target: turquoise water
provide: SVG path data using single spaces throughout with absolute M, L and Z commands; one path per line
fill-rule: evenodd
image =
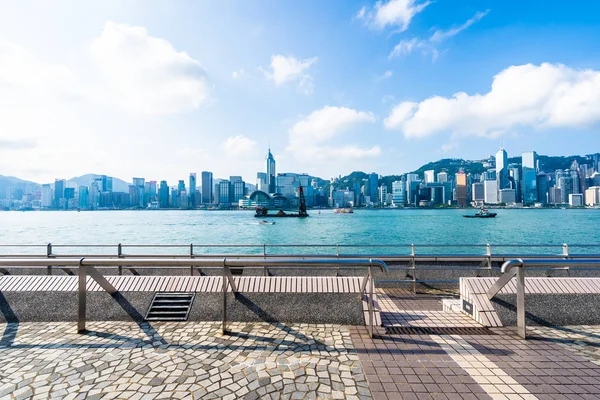
M 425 248 L 418 245 L 438 245 L 509 244 L 531 245 L 550 244 L 600 244 L 600 210 L 575 210 L 501 209 L 495 219 L 468 219 L 461 216 L 466 213 L 474 213 L 474 210 L 356 210 L 354 214 L 335 214 L 330 210 L 310 210 L 311 217 L 305 219 L 287 218 L 272 218 L 276 225 L 261 225 L 251 211 L 115 211 L 75 212 L 0 212 L 0 244 L 110 244 L 116 247 L 104 252 L 116 253 L 117 243 L 130 244 L 301 244 L 390 245 L 417 244 L 417 253 L 484 253 L 486 248 L 453 247 L 444 249 Z M 394 248 L 340 248 L 341 253 L 406 254 L 411 250 L 405 246 Z M 307 253 L 323 252 L 335 254 L 335 247 L 327 248 L 292 249 L 268 247 L 267 253 Z M 248 253 L 262 252 L 263 248 L 243 249 L 224 248 L 216 249 L 198 247 L 195 252 Z M 522 249 L 521 252 L 560 253 L 561 248 L 551 249 Z M 8 254 L 33 250 L 0 247 L 0 253 Z M 493 253 L 516 253 L 509 248 L 492 247 Z M 127 249 L 126 253 L 151 253 L 153 249 Z M 600 249 L 576 249 L 571 246 L 571 252 L 591 252 L 600 253 Z M 181 248 L 168 251 L 186 253 L 189 249 Z M 65 248 L 62 253 L 76 251 Z M 36 253 L 46 251 L 41 247 Z

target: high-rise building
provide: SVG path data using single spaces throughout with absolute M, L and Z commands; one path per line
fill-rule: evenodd
M 202 204 L 209 204 L 213 202 L 213 173 L 208 171 L 203 171 L 201 174 L 202 183 L 201 188 L 202 193 L 201 196 L 201 200 Z
M 467 203 L 467 177 L 464 172 L 460 171 L 460 172 L 456 173 L 456 183 L 457 205 L 460 207 L 466 207 Z
M 52 189 L 51 185 L 49 184 L 43 184 L 41 190 L 41 206 L 44 207 L 52 207 L 53 202 Z
M 197 204 L 196 193 L 196 173 L 190 173 L 189 180 L 189 206 L 192 208 L 196 208 Z
M 508 159 L 507 152 L 502 147 L 496 154 L 495 160 L 496 166 L 496 177 L 498 190 L 510 188 L 509 174 L 508 169 Z
M 538 172 L 538 156 L 536 152 L 534 151 L 528 151 L 530 152 L 526 152 L 522 153 L 522 168 L 527 168 L 532 169 Z
M 145 178 L 135 178 L 134 176 L 133 181 L 133 188 L 134 186 L 133 195 L 130 203 L 134 206 L 145 207 L 146 203 L 145 200 Z
M 162 181 L 160 182 L 159 193 L 159 207 L 162 208 L 169 208 L 169 189 L 168 185 L 166 181 Z
M 257 173 L 256 184 L 257 190 L 268 192 L 267 179 L 267 174 L 263 172 L 259 172 Z
M 571 207 L 580 207 L 584 205 L 583 194 L 569 194 L 568 202 Z
M 87 186 L 80 186 L 78 190 L 78 205 L 80 209 L 85 209 L 89 208 L 89 190 Z
M 266 158 L 266 165 L 267 183 L 268 193 L 272 194 L 276 192 L 276 184 L 277 186 L 276 177 L 276 163 L 274 158 L 269 148 L 267 157 Z
M 502 203 L 509 205 L 507 204 L 512 204 L 516 203 L 516 193 L 515 189 L 502 189 L 498 191 L 499 195 L 499 202 Z
M 600 186 L 592 186 L 585 191 L 585 201 L 586 205 L 591 206 L 596 206 L 600 205 Z
M 366 195 L 370 196 L 371 202 L 376 203 L 378 202 L 379 193 L 378 192 L 378 174 L 374 173 L 370 173 L 368 179 L 368 192 Z
M 403 176 L 400 181 L 393 181 L 392 186 L 393 204 L 397 206 L 404 206 L 406 201 L 406 183 Z
M 549 203 L 548 194 L 549 188 L 548 175 L 544 173 L 539 173 L 536 178 L 537 182 L 538 200 L 539 202 L 543 204 L 547 204 Z
M 435 171 L 433 170 L 426 170 L 428 171 L 424 171 L 424 180 L 426 184 L 429 183 L 434 183 L 435 181 Z
M 66 185 L 66 180 L 62 179 L 55 179 L 54 196 L 54 206 L 56 207 L 60 207 L 61 199 L 65 198 L 64 197 L 64 192 Z
M 484 183 L 482 182 L 476 182 L 472 184 L 472 200 L 476 202 L 484 202 L 485 200 L 485 192 Z
M 113 191 L 113 178 L 111 177 L 106 177 L 106 185 L 105 187 L 106 191 L 111 192 Z
M 536 169 L 524 166 L 523 165 L 522 172 L 522 200 L 524 204 L 532 204 L 538 201 L 539 197 L 538 196 L 537 178 Z
M 437 179 L 438 183 L 444 183 L 448 182 L 448 175 L 446 171 L 442 171 L 437 174 Z
M 497 180 L 484 180 L 483 185 L 484 183 L 484 202 L 488 204 L 497 204 L 498 202 L 498 197 Z
M 227 180 L 221 180 L 218 187 L 219 189 L 219 204 L 225 204 L 225 205 L 230 203 L 230 182 Z

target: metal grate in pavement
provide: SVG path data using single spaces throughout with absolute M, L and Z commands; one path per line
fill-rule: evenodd
M 486 327 L 407 327 L 389 326 L 384 328 L 386 329 L 386 334 L 399 335 L 496 335 L 493 331 Z

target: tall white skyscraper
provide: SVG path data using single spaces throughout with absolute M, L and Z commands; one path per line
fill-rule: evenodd
M 435 171 L 433 170 L 426 170 L 428 171 L 424 171 L 424 177 L 425 183 L 434 183 L 435 181 Z
M 496 154 L 495 160 L 496 162 L 496 178 L 498 191 L 499 190 L 510 188 L 510 182 L 508 178 L 509 174 L 508 169 L 508 158 L 507 153 L 503 147 Z

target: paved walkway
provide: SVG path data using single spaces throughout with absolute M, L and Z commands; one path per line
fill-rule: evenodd
M 371 340 L 365 328 L 330 325 L 243 323 L 229 324 L 234 335 L 222 336 L 216 322 L 159 323 L 141 324 L 114 322 L 88 323 L 90 333 L 78 336 L 74 323 L 38 323 L 0 324 L 0 398 L 20 399 L 31 398 L 99 398 L 156 399 L 160 398 L 221 399 L 332 399 L 550 399 L 600 399 L 600 327 L 585 326 L 552 328 L 529 327 L 530 340 L 519 339 L 511 328 L 486 329 L 461 313 L 442 310 L 441 297 L 436 295 L 416 295 L 400 289 L 379 289 L 378 295 L 384 327 L 377 328 L 377 336 Z
M 333 325 L 284 325 L 233 323 L 229 326 L 235 334 L 231 336 L 221 336 L 218 323 L 146 323 L 140 327 L 132 323 L 88 323 L 89 335 L 77 335 L 75 323 L 29 323 L 0 325 L 2 340 L 0 344 L 0 398 L 58 398 L 62 399 L 97 398 L 156 399 L 160 398 L 221 399 L 291 399 L 341 398 L 354 399 L 372 399 L 371 395 L 347 328 Z

